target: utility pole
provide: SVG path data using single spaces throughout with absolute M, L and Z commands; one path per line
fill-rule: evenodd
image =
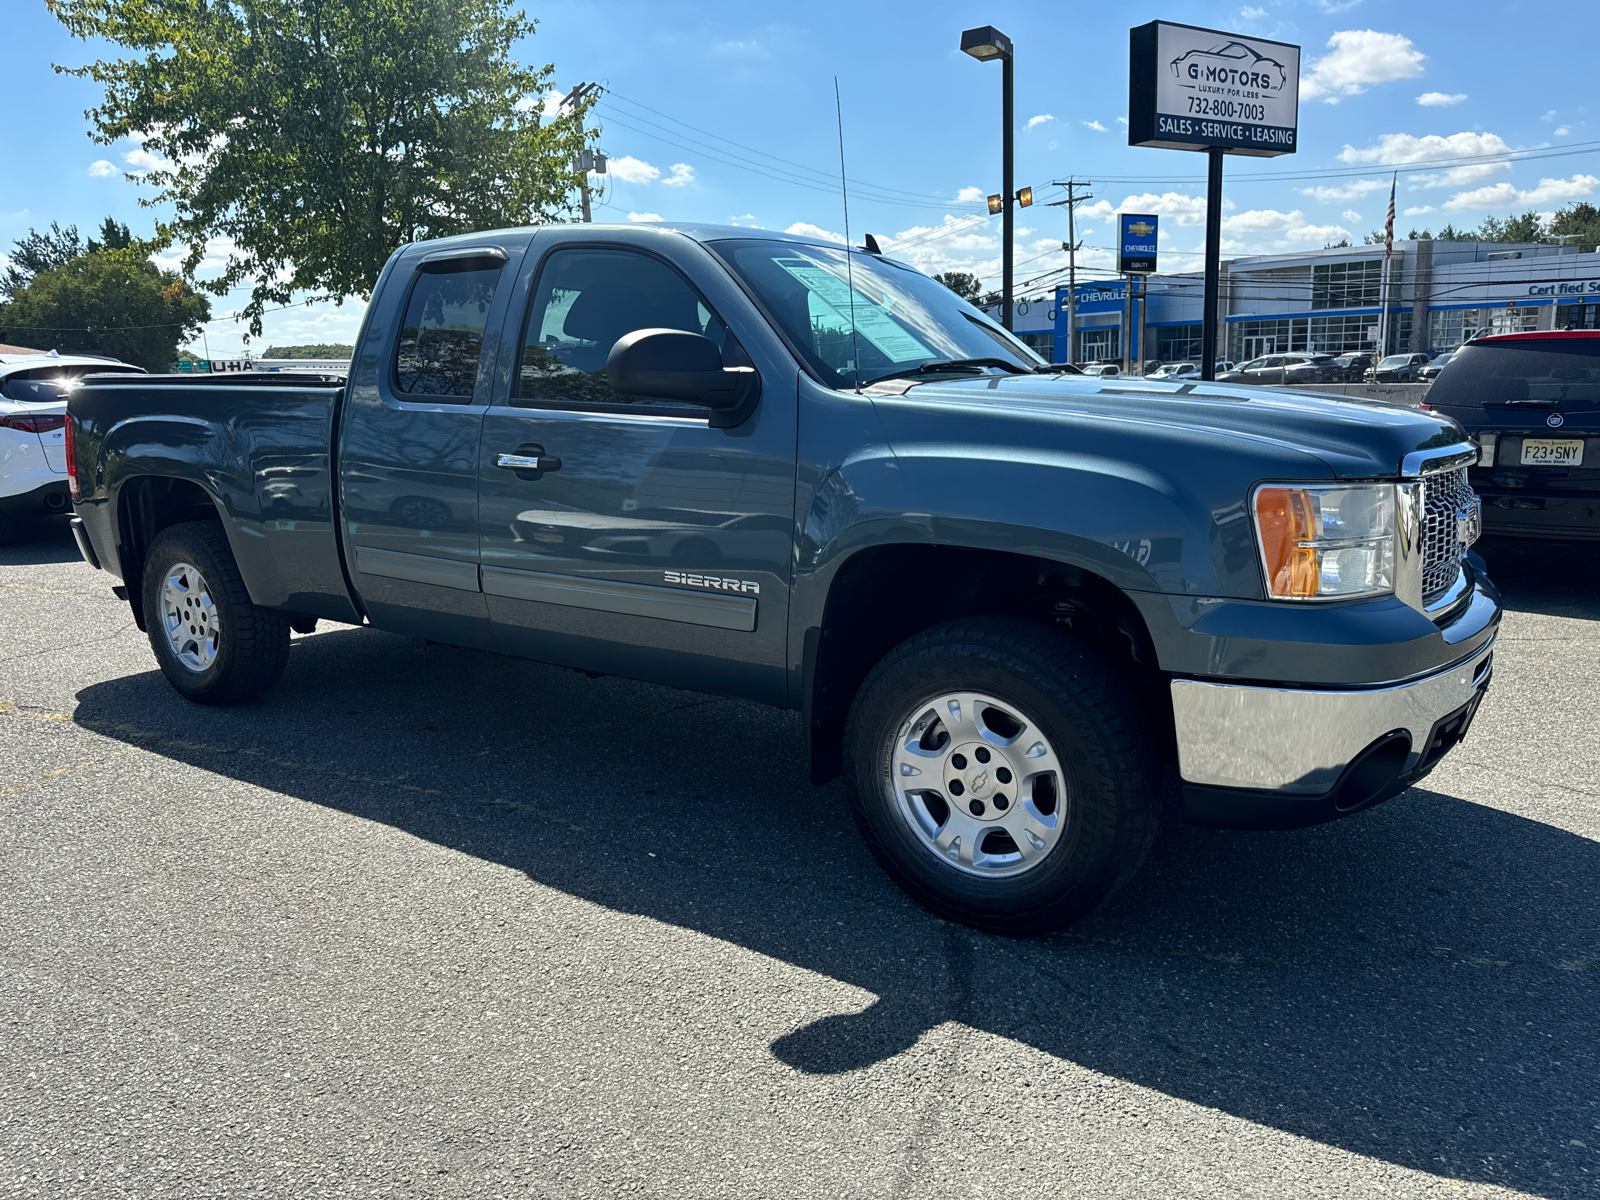
M 593 151 L 583 147 L 575 164 L 579 172 L 583 223 L 592 223 L 590 193 L 587 180 L 589 171 L 596 169 L 604 173 L 604 157 L 595 155 Z M 599 90 L 599 84 L 584 82 L 574 86 L 562 101 L 560 107 L 564 109 L 570 106 L 576 110 L 580 140 L 584 130 L 581 102 Z
M 1075 189 L 1091 187 L 1091 183 L 1073 178 L 1066 181 L 1055 181 L 1054 185 L 1067 188 L 1067 200 L 1052 202 L 1050 206 L 1064 206 L 1068 207 L 1069 239 L 1063 247 L 1069 254 L 1069 286 L 1067 328 L 1067 353 L 1066 362 L 1073 362 L 1075 358 L 1076 298 L 1075 254 L 1078 244 L 1075 234 L 1075 208 L 1077 203 L 1092 200 L 1093 196 L 1086 191 L 1079 195 Z

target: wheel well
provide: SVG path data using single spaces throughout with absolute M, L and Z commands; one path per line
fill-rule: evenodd
M 127 481 L 120 489 L 117 504 L 118 550 L 123 579 L 135 620 L 141 630 L 145 628 L 142 607 L 142 575 L 148 549 L 162 529 L 188 521 L 220 521 L 221 517 L 211 497 L 197 484 L 188 480 L 157 476 L 139 476 Z
M 905 544 L 860 550 L 842 565 L 831 584 L 821 627 L 807 632 L 805 712 L 813 783 L 822 783 L 840 774 L 844 724 L 857 690 L 874 665 L 895 646 L 930 626 L 965 616 L 1014 616 L 1062 628 L 1097 651 L 1129 684 L 1145 710 L 1160 747 L 1171 757 L 1175 745 L 1166 676 L 1159 668 L 1150 634 L 1137 608 L 1119 588 L 1092 572 L 1053 560 L 975 548 Z

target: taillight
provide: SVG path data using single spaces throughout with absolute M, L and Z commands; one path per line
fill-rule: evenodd
M 63 416 L 64 430 L 64 449 L 69 489 L 71 496 L 75 501 L 79 496 L 79 486 L 76 469 L 74 426 L 70 420 Z
M 0 418 L 0 425 L 21 431 L 41 434 L 63 428 L 66 422 L 66 416 L 58 414 L 48 415 L 19 414 Z

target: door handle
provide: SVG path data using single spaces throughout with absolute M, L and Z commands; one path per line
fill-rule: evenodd
M 496 456 L 495 465 L 500 468 L 512 470 L 519 472 L 532 471 L 544 472 L 560 470 L 562 465 L 560 458 L 537 453 L 502 453 Z

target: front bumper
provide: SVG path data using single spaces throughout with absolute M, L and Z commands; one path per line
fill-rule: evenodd
M 1241 828 L 1297 828 L 1333 819 L 1379 804 L 1421 779 L 1464 736 L 1492 675 L 1492 638 L 1450 668 L 1399 684 L 1359 689 L 1318 689 L 1241 685 L 1178 678 L 1171 687 L 1186 819 L 1194 823 Z

